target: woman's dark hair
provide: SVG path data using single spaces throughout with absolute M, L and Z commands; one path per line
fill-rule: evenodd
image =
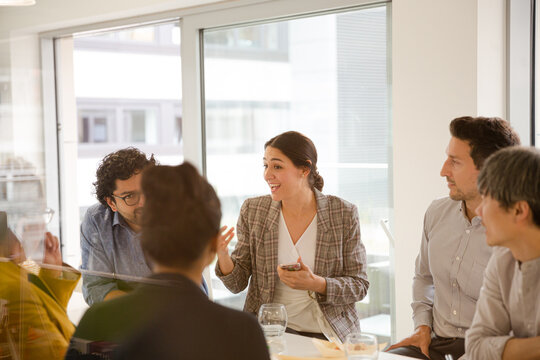
M 102 205 L 107 205 L 106 199 L 111 196 L 116 189 L 116 180 L 126 180 L 138 173 L 148 166 L 157 165 L 153 155 L 148 159 L 145 154 L 138 149 L 132 147 L 128 147 L 109 154 L 102 160 L 96 172 L 97 181 L 93 183 L 97 198 Z
M 318 172 L 317 167 L 317 152 L 314 144 L 307 136 L 295 131 L 288 131 L 274 137 L 265 143 L 265 149 L 269 146 L 279 150 L 292 161 L 295 166 L 299 168 L 305 168 L 310 170 L 308 181 L 311 187 L 316 189 L 322 191 L 325 182 Z
M 141 242 L 143 250 L 154 261 L 163 265 L 187 268 L 200 257 L 211 239 L 218 234 L 222 215 L 220 202 L 212 186 L 200 175 L 195 167 L 186 162 L 178 166 L 156 166 L 145 169 L 142 178 L 142 190 L 145 196 L 145 204 L 143 209 Z
M 450 131 L 452 136 L 468 143 L 471 149 L 470 155 L 477 169 L 481 169 L 485 160 L 496 151 L 506 147 L 520 145 L 520 140 L 519 136 L 511 127 L 507 121 L 497 117 L 474 117 L 466 116 L 454 119 L 450 124 Z

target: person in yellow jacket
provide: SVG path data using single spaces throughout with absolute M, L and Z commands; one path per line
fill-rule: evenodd
M 7 226 L 6 212 L 0 212 L 0 304 L 2 308 L 0 312 L 0 357 L 5 357 L 13 359 L 63 359 L 75 327 L 70 321 L 66 311 L 68 302 L 81 275 L 76 270 L 62 265 L 62 261 L 58 239 L 49 232 L 45 233 L 44 246 L 43 265 L 36 274 L 19 264 L 26 259 L 24 250 L 19 240 Z M 52 265 L 51 269 L 46 267 Z

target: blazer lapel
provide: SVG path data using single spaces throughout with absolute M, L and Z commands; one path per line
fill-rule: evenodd
M 325 195 L 316 189 L 314 189 L 317 205 L 317 228 L 316 245 L 315 262 L 313 272 L 318 275 L 323 276 L 325 275 L 327 269 L 324 268 L 324 263 L 320 260 L 324 257 L 323 248 L 323 243 L 330 243 L 330 221 L 329 216 L 328 201 Z
M 279 217 L 281 209 L 281 202 L 276 201 L 272 201 L 268 213 L 265 223 L 265 233 L 263 234 L 266 264 L 265 269 L 265 279 L 269 290 L 269 298 L 264 300 L 264 302 L 271 302 L 273 298 L 276 283 L 279 279 L 276 269 L 278 260 L 278 237 Z

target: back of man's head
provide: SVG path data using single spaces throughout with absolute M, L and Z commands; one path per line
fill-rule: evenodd
M 193 263 L 200 258 L 211 239 L 218 235 L 221 219 L 221 209 L 220 202 L 212 186 L 201 176 L 193 165 L 186 162 L 178 166 L 157 166 L 146 169 L 143 173 L 142 184 L 142 189 L 145 196 L 145 203 L 143 213 L 141 242 L 143 250 L 154 261 L 162 265 L 187 269 Z
M 520 139 L 517 133 L 513 130 L 508 122 L 498 117 L 474 117 L 466 116 L 454 119 L 450 124 L 450 131 L 452 136 L 468 143 L 471 149 L 470 155 L 477 169 L 481 169 L 485 160 L 496 151 L 506 147 L 520 145 Z
M 481 194 L 495 199 L 503 208 L 507 209 L 519 201 L 526 201 L 531 209 L 533 221 L 540 228 L 540 151 L 534 148 L 516 147 L 511 147 L 497 152 L 487 159 L 478 177 L 478 189 Z
M 149 158 L 142 152 L 138 149 L 132 147 L 128 147 L 109 154 L 102 160 L 96 172 L 96 180 L 93 184 L 95 188 L 96 196 L 100 203 L 107 206 L 106 198 L 111 197 L 116 187 L 116 180 L 126 180 L 137 174 L 148 166 L 156 165 L 156 161 L 153 154 Z

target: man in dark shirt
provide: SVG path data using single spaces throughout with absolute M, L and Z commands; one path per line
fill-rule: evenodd
M 133 279 L 148 277 L 151 273 L 151 269 L 145 258 L 138 238 L 141 228 L 141 216 L 144 203 L 144 197 L 141 193 L 141 184 L 142 172 L 145 168 L 157 165 L 153 155 L 148 158 L 146 154 L 135 148 L 125 148 L 107 155 L 100 164 L 96 172 L 95 192 L 99 203 L 92 206 L 87 210 L 81 225 L 81 242 L 82 264 L 81 269 L 96 272 L 100 275 L 83 274 L 83 294 L 86 302 L 90 305 L 114 298 L 133 290 L 138 283 Z M 206 285 L 203 279 L 201 287 L 208 293 Z
M 198 285 L 202 280 L 202 272 L 215 258 L 220 235 L 221 208 L 219 200 L 214 190 L 192 165 L 185 163 L 177 167 L 157 166 L 146 169 L 142 177 L 142 189 L 146 200 L 142 216 L 141 245 L 143 251 L 153 264 L 153 275 L 132 293 L 92 306 L 82 318 L 71 342 L 67 358 L 79 358 L 84 352 L 117 352 L 116 356 L 123 359 L 231 359 L 269 359 L 268 349 L 262 330 L 253 315 L 223 307 L 210 301 Z M 115 351 L 110 343 L 120 344 L 119 350 Z

